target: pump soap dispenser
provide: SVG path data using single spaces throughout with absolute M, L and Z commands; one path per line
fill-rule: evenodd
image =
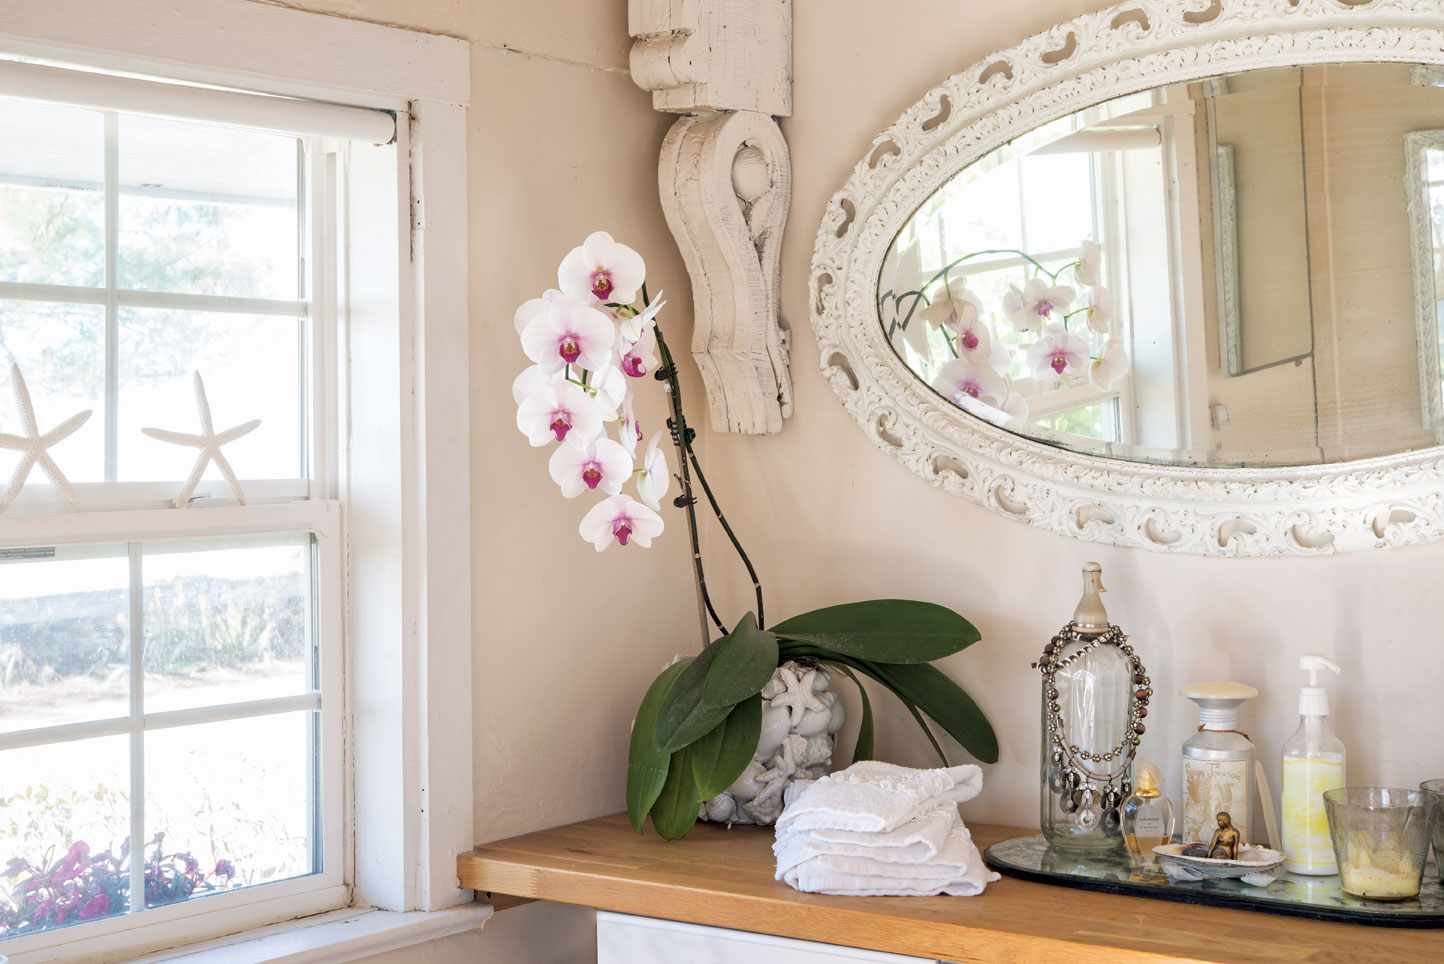
M 1184 782 L 1183 843 L 1209 841 L 1216 826 L 1216 813 L 1227 811 L 1244 844 L 1253 841 L 1250 833 L 1254 787 L 1255 747 L 1249 737 L 1238 729 L 1238 710 L 1242 703 L 1259 695 L 1255 687 L 1235 682 L 1201 682 L 1184 688 L 1181 693 L 1199 706 L 1200 723 L 1198 731 L 1182 747 Z
M 1309 673 L 1309 684 L 1301 688 L 1299 701 L 1300 725 L 1283 746 L 1283 846 L 1286 871 L 1309 875 L 1328 875 L 1338 873 L 1323 801 L 1323 792 L 1344 786 L 1345 747 L 1327 726 L 1328 702 L 1326 689 L 1319 685 L 1318 672 L 1327 669 L 1338 675 L 1341 667 L 1320 654 L 1305 654 L 1300 658 L 1299 667 Z

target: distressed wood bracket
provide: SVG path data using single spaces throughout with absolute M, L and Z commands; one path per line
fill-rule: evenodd
M 718 431 L 763 434 L 778 433 L 793 407 L 788 360 L 790 333 L 780 321 L 780 249 L 790 200 L 791 182 L 788 148 L 775 118 L 791 113 L 791 0 L 629 0 L 629 31 L 634 40 L 630 61 L 634 83 L 651 92 L 656 110 L 682 114 L 664 140 L 659 165 L 659 188 L 664 212 L 686 262 L 694 293 L 695 321 L 692 349 L 706 387 L 713 428 Z

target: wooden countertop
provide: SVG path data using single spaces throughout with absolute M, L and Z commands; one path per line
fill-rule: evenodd
M 1070 889 L 1005 877 L 976 898 L 850 898 L 800 893 L 775 880 L 771 828 L 699 824 L 683 841 L 665 843 L 648 827 L 646 836 L 635 835 L 623 813 L 483 845 L 457 859 L 461 886 L 485 893 L 568 903 L 636 915 L 682 921 L 968 964 L 1149 964 L 1156 962 L 1306 964 L 1440 964 L 1444 959 L 1444 931 L 1399 929 L 1332 923 Z M 1031 831 L 987 825 L 970 826 L 979 847 Z

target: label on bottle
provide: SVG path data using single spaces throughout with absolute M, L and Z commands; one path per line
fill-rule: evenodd
M 1133 834 L 1138 837 L 1167 837 L 1169 830 L 1161 813 L 1144 811 L 1138 814 L 1133 821 Z
M 1342 787 L 1344 766 L 1342 756 L 1319 758 L 1285 756 L 1283 764 L 1283 789 L 1282 796 L 1283 818 L 1282 833 L 1286 869 L 1296 872 L 1319 874 L 1336 873 L 1337 867 L 1322 796 L 1325 791 Z
M 1183 843 L 1201 842 L 1208 845 L 1218 827 L 1216 816 L 1219 812 L 1228 811 L 1233 827 L 1240 833 L 1242 843 L 1252 843 L 1249 833 L 1250 800 L 1248 794 L 1248 760 L 1213 761 L 1185 758 L 1183 762 L 1185 793 Z

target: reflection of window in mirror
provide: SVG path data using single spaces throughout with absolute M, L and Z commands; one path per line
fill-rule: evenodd
M 1444 130 L 1422 130 L 1405 134 L 1406 177 L 1412 244 L 1412 267 L 1414 279 L 1416 324 L 1421 392 L 1421 414 L 1426 427 L 1444 430 L 1444 387 L 1440 384 L 1444 375 L 1444 301 Z
M 1169 202 L 1166 154 L 1173 151 L 1173 111 L 1163 91 L 1132 95 L 1064 118 L 1016 140 L 958 174 L 914 214 L 899 234 L 881 274 L 880 315 L 894 348 L 916 373 L 960 406 L 1002 424 L 1026 423 L 1028 434 L 1069 443 L 1104 442 L 1178 449 L 1189 429 L 1179 423 L 1174 359 L 1175 300 L 1171 253 L 1176 219 Z M 980 350 L 970 355 L 981 375 L 961 385 L 948 381 L 971 333 L 956 331 L 931 307 L 964 286 L 986 330 L 986 359 Z M 1022 294 L 1027 310 L 1035 311 L 1029 283 L 1066 290 L 1057 309 L 1041 320 L 1021 323 L 1008 311 Z M 1063 323 L 1071 340 L 1058 343 L 1062 355 L 1054 367 L 1037 365 L 1037 344 L 1050 336 L 1049 325 Z M 1084 255 L 1084 242 L 1096 242 L 1102 252 L 1096 280 L 1073 267 Z M 1093 283 L 1112 293 L 1107 310 L 1092 303 Z M 1093 364 L 1106 356 L 1117 367 L 1104 377 Z M 1147 319 L 1144 338 L 1135 338 L 1135 318 Z

